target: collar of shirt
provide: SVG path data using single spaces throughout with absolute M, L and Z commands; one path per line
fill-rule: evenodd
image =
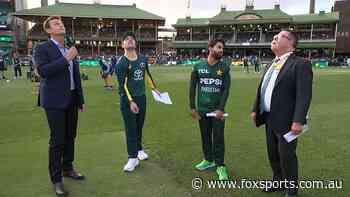
M 61 44 L 52 38 L 49 39 L 53 42 L 54 42 L 55 45 L 60 49 L 65 49 L 65 47 L 60 45 Z
M 293 52 L 288 52 L 284 54 L 280 56 L 281 57 L 276 56 L 273 62 L 274 66 L 275 69 L 279 70 L 281 69 L 288 58 Z

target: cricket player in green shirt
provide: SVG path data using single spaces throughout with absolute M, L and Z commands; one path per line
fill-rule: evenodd
M 144 160 L 148 159 L 148 155 L 144 150 L 142 146 L 142 130 L 145 118 L 146 110 L 145 81 L 146 80 L 151 88 L 158 93 L 160 92 L 156 88 L 152 77 L 150 74 L 148 66 L 148 58 L 136 53 L 136 44 L 137 42 L 135 36 L 132 32 L 127 32 L 123 37 L 122 47 L 124 48 L 124 54 L 118 61 L 116 68 L 116 73 L 119 85 L 120 107 L 125 127 L 128 156 L 128 162 L 124 167 L 124 171 L 129 172 L 133 171 L 139 164 L 139 160 Z
M 229 95 L 230 83 L 230 70 L 229 65 L 225 64 L 221 59 L 225 43 L 220 39 L 209 40 L 208 47 L 209 54 L 207 60 L 195 65 L 191 74 L 189 95 L 191 114 L 194 119 L 198 119 L 201 133 L 202 143 L 202 147 L 204 155 L 204 160 L 194 166 L 196 169 L 202 171 L 213 167 L 217 167 L 216 171 L 220 180 L 229 180 L 229 175 L 224 163 L 224 154 L 225 150 L 224 137 L 224 124 L 225 126 L 224 111 L 225 105 Z M 208 117 L 206 113 L 214 112 L 216 117 Z M 196 93 L 197 95 L 197 106 L 196 103 Z

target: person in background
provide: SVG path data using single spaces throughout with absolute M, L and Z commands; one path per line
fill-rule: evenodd
M 13 55 L 13 59 L 14 75 L 14 79 L 22 78 L 22 74 L 21 63 L 17 54 L 18 53 L 14 53 Z
M 101 69 L 100 73 L 102 78 L 104 79 L 104 88 L 107 90 L 113 90 L 113 83 L 112 76 L 113 70 L 112 65 L 110 65 L 103 61 L 102 56 L 99 60 L 99 62 Z
M 1 79 L 5 80 L 6 78 L 4 73 L 6 69 L 5 66 L 5 60 L 3 56 L 1 54 L 0 57 L 0 81 Z
M 244 72 L 250 73 L 249 72 L 249 64 L 248 57 L 246 56 L 244 56 L 243 61 L 243 66 Z

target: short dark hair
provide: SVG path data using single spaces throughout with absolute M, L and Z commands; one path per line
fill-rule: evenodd
M 208 43 L 208 48 L 211 47 L 211 48 L 215 46 L 216 44 L 220 42 L 221 43 L 222 43 L 225 48 L 225 41 L 223 39 L 219 38 L 217 38 L 210 40 Z
M 52 20 L 57 20 L 55 19 L 60 20 L 61 20 L 61 17 L 59 16 L 49 16 L 43 23 L 43 29 L 45 30 L 50 28 L 50 26 L 49 22 Z
M 127 32 L 123 35 L 122 40 L 123 41 L 128 37 L 130 36 L 131 37 L 137 42 L 137 41 L 136 37 L 134 33 L 130 31 Z

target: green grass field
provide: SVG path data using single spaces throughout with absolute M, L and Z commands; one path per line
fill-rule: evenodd
M 96 69 L 87 69 L 90 80 L 84 82 L 84 88 L 87 111 L 80 114 L 75 166 L 88 177 L 85 182 L 64 181 L 72 197 L 191 197 L 233 196 L 252 197 L 280 197 L 283 193 L 265 194 L 258 189 L 224 190 L 204 188 L 201 192 L 192 190 L 191 182 L 193 178 L 200 177 L 206 180 L 217 179 L 215 171 L 201 172 L 194 171 L 192 165 L 202 159 L 200 134 L 197 122 L 190 119 L 188 105 L 188 83 L 191 67 L 154 67 L 150 69 L 161 91 L 169 91 L 175 104 L 171 105 L 159 104 L 152 100 L 148 91 L 148 109 L 144 132 L 144 146 L 150 155 L 150 159 L 141 163 L 140 167 L 133 173 L 126 174 L 121 170 L 127 159 L 124 130 L 119 109 L 119 97 L 116 91 L 105 91 Z M 49 131 L 45 115 L 42 109 L 35 106 L 37 96 L 32 94 L 32 84 L 24 79 L 7 83 L 2 79 L 0 83 L 0 197 L 54 197 L 48 175 L 48 141 Z M 298 152 L 300 167 L 300 180 L 342 180 L 343 189 L 300 189 L 300 197 L 344 197 L 349 196 L 350 172 L 349 118 L 350 110 L 350 70 L 327 69 L 314 71 L 314 89 L 310 118 L 310 131 L 300 138 Z M 259 74 L 247 74 L 233 68 L 231 93 L 226 109 L 230 116 L 227 121 L 225 130 L 226 152 L 225 157 L 228 168 L 233 179 L 270 180 L 271 172 L 267 158 L 264 129 L 254 127 L 249 116 L 259 77 Z

